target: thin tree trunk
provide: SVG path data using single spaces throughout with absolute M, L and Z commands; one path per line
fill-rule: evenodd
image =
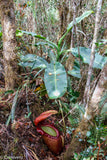
M 101 98 L 105 90 L 106 88 L 107 90 L 107 64 L 106 64 L 101 73 L 101 75 L 98 83 L 91 98 L 89 102 L 90 87 L 90 83 L 92 72 L 92 68 L 94 60 L 96 43 L 97 42 L 98 28 L 99 30 L 98 24 L 99 24 L 101 8 L 102 4 L 102 0 L 99 0 L 98 2 L 97 9 L 95 25 L 95 28 L 93 41 L 91 55 L 89 68 L 87 81 L 86 85 L 85 94 L 85 104 L 89 103 L 88 104 L 86 108 L 85 113 L 75 132 L 75 135 L 74 135 L 70 145 L 66 152 L 65 152 L 64 156 L 64 160 L 70 160 L 72 157 L 74 153 L 78 152 L 78 147 L 80 151 L 81 146 L 84 141 L 85 137 L 86 139 L 86 134 L 89 129 L 90 131 L 90 127 L 93 119 L 97 113 L 99 105 L 99 103 L 101 100 Z M 82 139 L 82 142 L 79 141 L 79 139 Z
M 72 16 L 72 12 L 70 4 L 71 6 L 71 2 L 68 0 L 62 0 L 64 1 L 59 1 L 58 10 L 59 10 L 60 24 L 60 29 L 58 39 L 59 40 L 63 35 L 66 31 L 67 25 L 71 22 Z M 69 32 L 69 33 L 65 39 L 62 41 L 65 42 L 65 43 L 68 49 L 69 47 L 70 49 L 71 39 L 71 32 Z
M 88 75 L 85 89 L 84 96 L 84 106 L 87 106 L 88 108 L 88 105 L 90 97 L 90 85 L 92 73 L 93 69 L 92 69 L 95 57 L 95 51 L 96 45 L 98 34 L 99 29 L 100 15 L 102 4 L 102 0 L 99 0 L 97 6 L 97 10 L 95 23 L 95 27 L 93 40 L 91 52 L 90 62 L 88 71 Z
M 14 7 L 13 0 L 0 0 L 0 10 L 1 20 L 3 32 L 3 53 L 4 63 L 5 79 L 5 89 L 8 90 L 13 90 L 15 87 L 18 81 L 17 74 L 18 67 L 17 62 L 16 50 L 16 46 L 15 27 L 15 22 Z
M 88 130 L 89 132 L 92 122 L 93 119 L 98 112 L 100 108 L 99 107 L 99 102 L 100 102 L 102 97 L 105 91 L 106 93 L 107 89 L 107 64 L 106 64 L 103 69 L 101 73 L 101 75 L 98 83 L 95 89 L 91 99 L 90 102 L 89 106 L 86 110 L 85 114 L 82 120 L 76 130 L 70 145 L 66 152 L 65 151 L 64 160 L 68 160 L 72 157 L 74 153 L 78 152 L 78 148 L 80 150 L 81 147 L 83 142 L 86 137 L 86 134 Z M 79 140 L 79 139 L 83 140 L 81 143 Z

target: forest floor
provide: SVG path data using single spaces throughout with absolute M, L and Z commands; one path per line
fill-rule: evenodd
M 19 91 L 18 96 L 16 102 L 17 102 L 16 109 L 15 107 L 13 111 L 15 112 L 14 117 L 15 115 L 14 119 L 13 124 L 9 118 L 13 106 L 14 107 L 14 102 L 16 91 L 12 93 L 11 91 L 6 92 L 4 88 L 4 81 L 2 77 L 1 76 L 0 83 L 0 160 L 5 160 L 3 159 L 12 160 L 16 160 L 14 159 L 23 160 L 60 160 L 64 159 L 62 158 L 65 152 L 71 141 L 73 135 L 68 133 L 64 134 L 64 126 L 62 118 L 61 111 L 59 107 L 55 101 L 56 100 L 50 100 L 47 95 L 43 93 L 43 95 L 37 94 L 37 92 L 40 88 L 37 87 L 36 91 L 30 87 L 27 87 L 27 93 L 26 90 L 26 85 L 24 85 L 27 82 L 23 82 L 24 87 Z M 27 103 L 28 103 L 32 117 L 33 122 L 37 116 L 38 117 L 42 112 L 49 110 L 57 110 L 58 112 L 59 113 L 48 118 L 47 119 L 46 121 L 51 124 L 51 123 L 55 125 L 63 136 L 64 138 L 64 146 L 62 152 L 58 155 L 53 154 L 48 148 L 46 144 L 44 142 L 41 135 L 36 131 L 36 127 L 33 124 L 29 117 L 28 109 L 27 107 Z M 81 147 L 78 147 L 78 153 L 79 153 L 86 148 L 87 148 L 87 142 L 83 143 L 85 144 L 81 143 Z M 71 127 L 71 125 L 67 118 L 65 118 L 65 125 Z M 65 97 L 62 97 L 61 101 L 66 102 L 66 101 Z M 106 159 L 99 158 L 99 160 L 104 160 Z M 103 145 L 104 147 L 105 149 L 105 145 Z M 105 150 L 105 154 L 106 156 L 106 152 Z M 36 84 L 36 82 L 33 83 Z
M 0 88 L 0 98 L 1 96 L 0 103 L 0 160 L 5 159 L 14 160 L 12 159 L 34 160 L 32 159 L 39 160 L 58 160 L 62 159 L 62 156 L 67 147 L 71 140 L 71 135 L 67 134 L 66 136 L 65 134 L 65 144 L 62 153 L 58 155 L 53 154 L 48 148 L 46 144 L 44 144 L 43 140 L 40 134 L 36 132 L 36 127 L 34 126 L 33 125 L 31 121 L 27 116 L 28 115 L 26 101 L 26 95 L 25 90 L 22 90 L 19 95 L 18 99 L 18 103 L 15 112 L 15 119 L 13 124 L 10 122 L 6 127 L 6 122 L 10 119 L 8 118 L 11 112 L 11 108 L 15 94 L 13 93 L 12 93 L 7 96 L 5 93 L 3 88 Z M 53 100 L 49 100 L 48 98 L 44 96 L 40 98 L 40 97 L 35 96 L 35 95 L 30 89 L 28 92 L 28 100 L 30 105 L 30 111 L 32 112 L 32 116 L 33 120 L 43 112 L 49 110 L 53 110 L 53 109 L 58 111 L 58 106 L 55 105 Z M 47 120 L 50 123 L 55 123 L 55 125 L 59 130 L 59 131 L 63 130 L 63 124 L 60 124 L 57 122 L 61 120 L 61 114 L 60 114 L 49 117 Z M 64 136 L 63 132 L 61 134 Z

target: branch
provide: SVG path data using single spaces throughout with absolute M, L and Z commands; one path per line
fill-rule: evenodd
M 92 73 L 93 69 L 92 69 L 95 57 L 95 51 L 98 34 L 99 28 L 100 15 L 102 4 L 102 0 L 98 0 L 97 9 L 95 22 L 95 26 L 93 40 L 91 52 L 90 61 L 88 72 L 88 75 L 85 89 L 84 96 L 84 106 L 87 106 L 88 108 L 88 105 L 90 97 L 90 85 Z

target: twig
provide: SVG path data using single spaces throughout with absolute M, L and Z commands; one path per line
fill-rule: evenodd
M 74 35 L 73 37 L 74 31 L 76 34 L 76 5 L 74 0 L 73 1 L 73 25 L 71 39 L 71 44 L 70 48 L 73 48 L 74 46 Z
M 97 160 L 99 160 L 99 154 L 101 145 L 99 141 L 98 142 L 98 151 L 97 156 Z
M 73 108 L 63 117 L 64 118 L 60 120 L 59 123 L 60 124 L 63 120 L 64 119 L 76 109 L 76 107 Z
M 33 125 L 34 126 L 35 126 L 33 120 L 30 110 L 29 104 L 30 104 L 28 100 L 28 87 L 27 89 L 28 85 L 27 83 L 26 88 L 26 101 L 27 109 L 29 117 L 29 118 L 31 121 Z
M 62 107 L 61 101 L 59 99 L 59 103 L 62 116 L 62 119 L 64 127 L 64 137 L 66 133 L 66 127 L 64 117 Z
M 90 86 L 92 73 L 93 69 L 92 69 L 95 57 L 95 51 L 98 34 L 99 28 L 100 15 L 102 4 L 102 0 L 98 0 L 97 9 L 95 23 L 95 27 L 93 40 L 91 52 L 90 61 L 88 72 L 88 75 L 85 89 L 84 96 L 84 106 L 87 106 L 88 108 L 88 105 L 90 97 Z
M 34 160 L 39 160 L 39 159 L 36 154 L 36 153 L 31 150 L 30 147 L 23 144 L 23 146 L 22 146 L 25 151 L 26 155 L 25 153 L 26 158 L 33 160 L 36 159 Z

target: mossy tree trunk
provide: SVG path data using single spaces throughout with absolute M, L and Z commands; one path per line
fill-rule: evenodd
M 16 40 L 15 33 L 16 29 L 15 24 L 15 20 L 14 7 L 13 0 L 0 0 L 0 9 L 1 21 L 3 33 L 3 55 L 4 63 L 5 79 L 5 89 L 8 90 L 13 90 L 15 88 L 18 81 L 17 75 L 18 67 L 17 63 L 16 46 Z

